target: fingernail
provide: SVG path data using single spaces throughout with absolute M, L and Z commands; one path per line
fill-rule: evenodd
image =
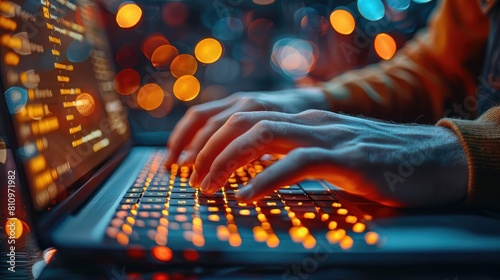
M 235 195 L 237 199 L 242 200 L 248 200 L 253 197 L 254 193 L 253 187 L 249 184 L 248 183 L 245 187 L 240 189 Z
M 197 184 L 197 179 L 198 175 L 196 171 L 194 169 L 191 175 L 189 183 L 192 186 L 190 187 L 196 188 Z
M 209 176 L 207 175 L 203 180 L 200 185 L 200 188 L 203 193 L 207 192 L 208 191 L 209 183 Z
M 187 160 L 190 153 L 188 152 L 183 152 L 185 153 L 181 154 L 180 158 L 179 156 L 178 164 L 182 166 L 183 165 L 184 165 L 186 160 Z

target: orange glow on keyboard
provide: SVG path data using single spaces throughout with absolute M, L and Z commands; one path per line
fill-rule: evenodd
M 106 230 L 106 234 L 111 238 L 116 238 L 118 231 L 118 229 L 114 227 L 108 227 Z
M 152 249 L 152 255 L 156 260 L 167 262 L 171 260 L 173 256 L 172 250 L 170 248 L 163 246 L 157 246 Z
M 311 212 L 307 212 L 303 214 L 304 218 L 309 219 L 314 219 L 315 217 L 315 213 Z
M 129 216 L 130 217 L 126 217 L 128 218 L 126 219 L 129 224 L 133 226 L 135 223 L 135 219 L 133 217 Z
M 323 215 L 322 213 L 321 220 L 322 221 L 327 221 L 329 218 L 329 214 L 325 213 Z
M 348 212 L 348 210 L 344 208 L 341 208 L 337 210 L 337 214 L 342 215 L 346 215 Z
M 182 213 L 186 213 L 187 212 L 187 208 L 185 207 L 179 207 L 178 209 L 177 207 L 177 212 Z
M 157 227 L 157 232 L 162 235 L 167 235 L 168 231 L 168 228 L 166 226 L 162 225 L 161 225 Z
M 256 242 L 263 242 L 267 240 L 268 235 L 266 231 L 260 226 L 255 226 L 253 229 L 254 238 Z
M 357 222 L 357 217 L 352 215 L 350 215 L 346 217 L 345 221 L 348 223 L 349 223 L 353 224 Z
M 208 207 L 208 211 L 211 212 L 217 212 L 220 210 L 218 209 L 220 208 L 216 207 L 211 206 L 213 207 Z
M 193 245 L 194 245 L 198 247 L 201 247 L 205 245 L 205 240 L 202 234 L 194 234 L 193 237 L 193 241 L 192 239 Z
M 247 206 L 247 204 L 243 202 L 238 202 L 238 206 L 243 207 Z
M 128 235 L 130 235 L 132 232 L 132 227 L 128 224 L 123 224 L 122 229 L 122 231 Z
M 261 222 L 263 222 L 267 220 L 264 214 L 261 213 L 257 215 L 258 220 Z
M 329 230 L 333 230 L 337 228 L 337 222 L 335 221 L 331 221 L 328 226 Z
M 219 222 L 220 220 L 220 219 L 219 215 L 213 214 L 212 214 L 208 216 L 208 220 L 212 221 L 213 222 Z
M 316 245 L 316 239 L 310 234 L 308 234 L 303 240 L 302 245 L 303 243 L 304 248 L 309 249 L 311 249 L 315 247 Z
M 270 212 L 272 214 L 277 215 L 281 213 L 281 210 L 279 209 L 271 209 Z
M 249 216 L 251 214 L 250 210 L 246 209 L 243 209 L 239 211 L 239 214 L 245 216 Z
M 219 240 L 223 241 L 227 241 L 229 237 L 229 231 L 227 227 L 223 225 L 221 225 L 217 227 L 217 236 Z
M 355 224 L 354 225 L 352 230 L 357 233 L 360 233 L 364 231 L 366 227 L 364 223 L 359 222 Z
M 335 203 L 332 203 L 332 207 L 339 208 L 341 207 L 341 204 L 337 202 L 333 202 Z
M 327 233 L 326 237 L 330 244 L 331 243 L 336 243 L 346 236 L 346 231 L 343 229 L 340 229 L 336 230 L 332 230 Z
M 340 244 L 339 244 L 342 249 L 346 250 L 350 249 L 353 245 L 353 240 L 350 236 L 346 236 L 341 239 Z
M 162 217 L 161 219 L 160 217 L 159 223 L 164 226 L 167 227 L 169 223 L 169 222 L 166 218 Z
M 242 241 L 241 237 L 237 233 L 235 234 L 230 234 L 229 239 L 229 244 L 234 247 L 239 247 L 241 245 Z
M 118 242 L 118 243 L 124 246 L 128 245 L 129 241 L 129 237 L 124 233 L 123 232 L 119 232 L 119 234 L 118 232 L 116 238 Z
M 273 248 L 277 247 L 278 246 L 280 242 L 277 236 L 275 235 L 277 234 L 273 234 L 268 237 L 270 238 L 268 238 L 266 243 L 268 247 Z
M 157 245 L 161 246 L 165 246 L 167 243 L 167 236 L 165 235 L 160 234 L 156 234 L 154 239 Z
M 379 238 L 379 235 L 375 232 L 367 232 L 364 237 L 365 241 L 368 245 L 374 245 L 378 242 Z
M 176 215 L 174 219 L 175 219 L 175 221 L 182 223 L 182 222 L 186 222 L 188 219 L 186 215 Z M 193 222 L 194 224 L 194 219 Z
M 270 230 L 271 228 L 271 226 L 269 222 L 262 222 L 261 225 L 262 228 L 266 230 Z

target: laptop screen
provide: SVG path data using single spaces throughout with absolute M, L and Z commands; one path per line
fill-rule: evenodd
M 109 48 L 103 26 L 97 19 L 96 6 L 91 1 L 61 0 L 1 0 L 0 5 L 0 52 L 2 61 L 1 76 L 4 97 L 15 133 L 17 152 L 23 163 L 34 206 L 40 211 L 55 204 L 69 194 L 78 180 L 101 164 L 126 141 L 130 135 L 125 110 L 115 92 L 113 85 L 114 73 L 112 62 L 109 58 Z

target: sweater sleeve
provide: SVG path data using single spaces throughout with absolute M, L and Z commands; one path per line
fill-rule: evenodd
M 500 208 L 500 106 L 497 106 L 484 113 L 480 118 L 473 120 L 450 119 L 446 118 L 439 121 L 438 125 L 450 128 L 457 134 L 467 155 L 469 167 L 469 177 L 467 202 L 471 205 L 487 208 Z
M 478 0 L 442 0 L 430 19 L 427 29 L 422 31 L 413 39 L 397 52 L 393 59 L 357 70 L 349 71 L 322 85 L 332 111 L 356 114 L 402 122 L 422 122 L 433 123 L 442 117 L 445 109 L 452 104 L 462 104 L 465 97 L 474 94 L 480 72 L 489 29 L 488 17 L 482 11 Z

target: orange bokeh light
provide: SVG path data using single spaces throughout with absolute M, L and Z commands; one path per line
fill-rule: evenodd
M 196 45 L 194 53 L 197 59 L 201 62 L 206 64 L 210 64 L 216 62 L 222 55 L 223 49 L 221 44 L 215 39 L 211 38 L 207 38 L 202 40 Z
M 338 9 L 338 10 L 333 11 L 330 16 L 330 22 L 334 30 L 341 34 L 345 35 L 349 35 L 350 34 L 354 31 L 355 27 L 355 22 L 354 18 L 351 13 L 347 11 L 342 9 Z
M 137 98 L 138 105 L 142 108 L 148 111 L 154 110 L 160 106 L 163 101 L 164 97 L 164 93 L 162 88 L 158 85 L 154 83 L 150 83 L 145 85 L 139 90 Z
M 125 4 L 122 4 L 119 8 L 116 15 L 116 21 L 118 25 L 122 28 L 126 29 L 127 28 L 131 28 L 137 25 L 142 17 L 142 9 L 136 4 L 132 2 L 125 2 Z
M 93 112 L 95 108 L 95 102 L 93 98 L 90 94 L 84 93 L 79 95 L 78 96 L 75 102 L 77 111 L 82 115 L 85 116 L 90 116 Z
M 172 250 L 170 248 L 163 246 L 157 246 L 153 248 L 151 252 L 153 257 L 158 260 L 160 261 L 167 262 L 171 260 L 173 256 Z
M 141 81 L 139 73 L 136 70 L 129 68 L 121 70 L 115 77 L 114 82 L 114 87 L 117 92 L 123 95 L 128 95 L 134 93 L 140 86 Z
M 199 94 L 200 90 L 200 84 L 196 77 L 190 75 L 187 75 L 180 77 L 175 83 L 173 88 L 174 94 L 179 100 L 184 101 L 189 101 L 195 98 Z
M 375 37 L 374 44 L 375 50 L 379 57 L 385 60 L 388 60 L 392 58 L 396 52 L 397 48 L 396 43 L 394 39 L 391 35 L 384 33 L 380 33 Z
M 171 67 L 170 67 L 172 75 L 177 78 L 178 78 L 185 75 L 193 75 L 196 73 L 198 66 L 196 59 L 192 56 L 188 54 L 182 54 L 178 56 L 172 61 Z
M 150 60 L 153 54 L 157 48 L 164 45 L 168 45 L 170 44 L 163 34 L 159 33 L 153 33 L 144 39 L 141 45 L 141 50 L 146 57 Z
M 172 62 L 179 54 L 178 49 L 171 45 L 163 45 L 159 47 L 153 52 L 153 53 L 151 57 L 151 63 L 157 68 L 161 70 L 165 70 L 169 69 Z
M 8 218 L 5 224 L 5 230 L 8 237 L 13 236 L 15 240 L 22 236 L 23 230 L 23 226 L 22 221 L 16 218 L 10 218 L 9 220 Z

